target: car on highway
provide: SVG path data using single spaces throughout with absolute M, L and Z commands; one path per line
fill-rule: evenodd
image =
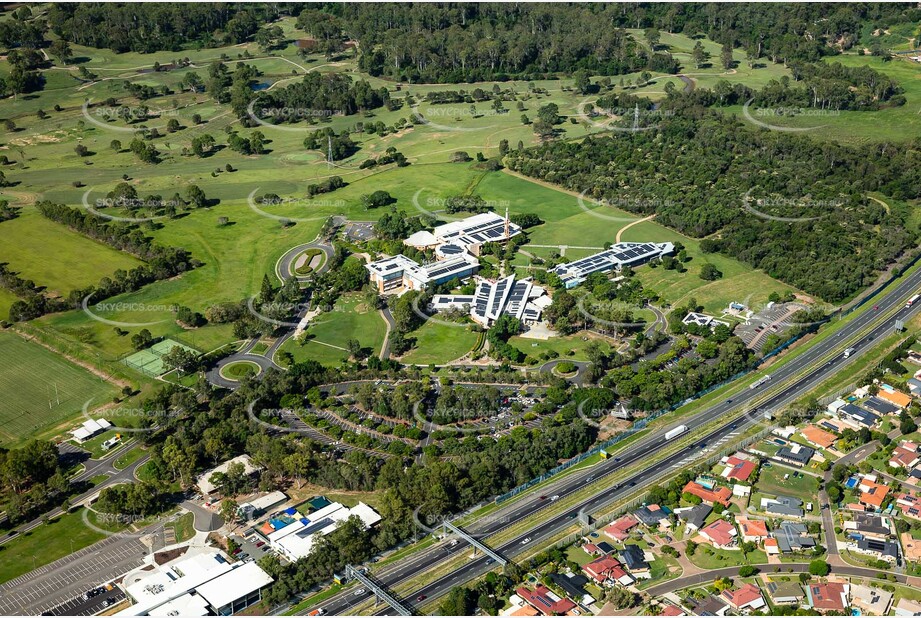
M 428 597 L 424 594 L 421 594 L 416 597 L 416 601 L 419 602 L 425 601 L 424 600 Z
M 366 592 L 367 591 L 363 588 L 360 588 L 355 591 L 354 596 L 360 596 L 365 594 Z
M 531 537 L 527 537 L 521 541 L 521 545 L 525 545 L 529 543 L 531 541 Z
M 551 501 L 555 501 L 559 499 L 560 497 L 559 495 L 555 495 L 550 498 Z
M 546 500 L 547 498 L 547 496 L 545 495 L 541 495 L 540 497 L 539 495 L 539 500 Z

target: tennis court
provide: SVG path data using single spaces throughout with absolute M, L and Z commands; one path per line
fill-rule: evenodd
M 162 357 L 175 347 L 180 347 L 197 354 L 197 350 L 168 338 L 154 344 L 147 348 L 139 351 L 125 358 L 122 362 L 133 369 L 148 376 L 155 377 L 159 376 L 169 370 L 163 362 Z

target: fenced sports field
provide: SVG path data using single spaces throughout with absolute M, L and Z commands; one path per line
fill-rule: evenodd
M 162 357 L 175 347 L 179 347 L 195 353 L 199 353 L 195 349 L 180 343 L 172 339 L 167 338 L 158 342 L 147 348 L 134 353 L 122 360 L 124 364 L 139 372 L 152 377 L 158 377 L 170 369 L 163 363 Z

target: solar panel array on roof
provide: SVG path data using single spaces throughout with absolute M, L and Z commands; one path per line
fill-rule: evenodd
M 567 287 L 572 287 L 583 281 L 587 276 L 596 272 L 602 272 L 616 268 L 639 265 L 652 259 L 672 252 L 674 247 L 671 243 L 618 243 L 607 250 L 569 263 L 559 265 L 551 270 L 563 279 Z
M 862 403 L 863 405 L 878 413 L 883 415 L 892 414 L 898 411 L 898 407 L 876 396 L 872 396 Z

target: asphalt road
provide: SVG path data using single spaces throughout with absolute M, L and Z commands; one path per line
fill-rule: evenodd
M 673 468 L 684 467 L 699 456 L 716 448 L 747 427 L 763 419 L 763 412 L 787 405 L 855 360 L 867 349 L 870 342 L 891 332 L 895 319 L 906 319 L 921 309 L 921 303 L 905 309 L 905 300 L 921 287 L 921 270 L 913 273 L 896 285 L 890 284 L 884 296 L 876 301 L 876 310 L 872 306 L 856 317 L 841 331 L 815 344 L 780 368 L 770 372 L 772 380 L 759 388 L 745 390 L 681 422 L 693 430 L 721 417 L 743 415 L 740 420 L 731 420 L 666 461 L 648 467 L 613 487 L 577 504 L 565 512 L 546 518 L 526 532 L 495 549 L 500 554 L 510 559 L 525 549 L 542 545 L 542 541 L 571 526 L 580 511 L 595 512 L 621 497 L 633 492 L 635 487 L 650 484 Z M 587 482 L 594 481 L 651 456 L 667 444 L 663 434 L 671 427 L 665 427 L 625 450 L 615 459 L 610 459 L 545 486 L 543 494 L 565 496 L 578 490 Z M 375 574 L 383 584 L 393 587 L 444 561 L 451 553 L 470 550 L 463 542 L 454 548 L 446 548 L 441 544 Z M 551 502 L 532 495 L 491 514 L 481 527 L 472 525 L 469 531 L 481 535 L 490 535 L 527 516 L 537 513 Z M 421 595 L 433 599 L 495 567 L 480 555 L 460 568 L 413 592 L 408 597 L 414 599 Z M 349 614 L 351 608 L 366 601 L 371 596 L 346 593 L 328 599 L 322 606 L 329 614 Z M 787 380 L 791 381 L 752 411 L 752 402 L 774 384 Z M 856 347 L 856 353 L 844 360 L 841 354 L 845 347 Z M 833 352 L 833 356 L 813 368 L 809 367 Z M 856 342 L 849 338 L 868 329 Z M 889 310 L 895 310 L 894 315 L 881 319 Z

